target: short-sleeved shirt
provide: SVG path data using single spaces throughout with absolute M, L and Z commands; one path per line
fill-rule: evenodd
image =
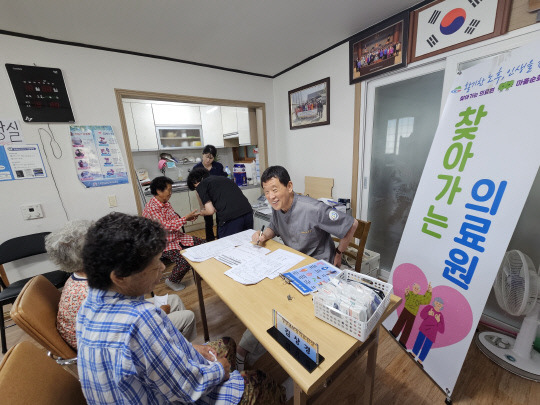
M 72 274 L 63 287 L 57 315 L 57 329 L 62 337 L 72 348 L 77 349 L 76 330 L 76 320 L 77 314 L 82 303 L 86 298 L 88 294 L 88 286 L 87 279 Z
M 219 362 L 210 362 L 204 359 L 174 326 L 164 313 L 142 297 L 128 297 L 113 291 L 105 291 L 91 288 L 77 316 L 78 368 L 82 390 L 89 405 L 99 404 L 130 405 L 138 404 L 157 405 L 175 403 L 234 405 L 240 402 L 244 389 L 244 380 L 238 371 L 231 371 L 229 380 L 224 380 L 225 370 Z
M 225 172 L 222 164 L 218 162 L 214 161 L 213 160 L 211 169 L 209 170 L 209 174 L 211 175 L 218 176 L 222 176 L 227 177 L 227 173 Z M 206 169 L 202 163 L 203 162 L 198 162 L 193 168 L 193 169 L 200 168 L 204 168 Z
M 231 180 L 225 177 L 209 176 L 201 181 L 196 190 L 204 206 L 210 200 L 217 211 L 218 223 L 218 227 L 245 214 L 252 212 L 252 208 L 250 203 L 237 185 Z
M 320 201 L 306 196 L 302 196 L 295 193 L 291 208 L 286 213 L 279 210 L 273 210 L 269 228 L 273 230 L 276 235 L 281 237 L 284 244 L 314 258 L 332 263 L 335 255 L 335 246 L 331 234 L 342 239 L 354 224 L 354 217 L 338 211 Z

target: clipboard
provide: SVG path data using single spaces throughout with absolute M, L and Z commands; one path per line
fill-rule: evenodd
M 331 279 L 339 275 L 342 271 L 324 260 L 320 260 L 306 266 L 281 274 L 281 276 L 286 282 L 291 284 L 300 292 L 304 295 L 307 295 L 318 290 L 320 286 L 326 283 Z

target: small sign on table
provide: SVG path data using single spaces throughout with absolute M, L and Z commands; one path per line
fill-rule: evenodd
M 317 343 L 310 339 L 297 328 L 288 321 L 279 313 L 274 308 L 273 313 L 273 327 L 266 331 L 307 370 L 311 373 L 325 358 L 319 354 L 319 348 Z

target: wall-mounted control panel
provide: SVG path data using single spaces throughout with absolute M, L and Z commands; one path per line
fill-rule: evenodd
M 30 205 L 25 205 L 21 206 L 21 210 L 23 218 L 26 220 L 36 219 L 43 218 L 43 211 L 41 205 L 42 204 L 28 204 Z

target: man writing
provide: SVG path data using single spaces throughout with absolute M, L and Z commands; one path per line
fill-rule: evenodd
M 326 261 L 339 268 L 342 260 L 342 252 L 346 250 L 358 226 L 358 221 L 349 215 L 340 212 L 321 202 L 309 197 L 296 194 L 293 190 L 293 185 L 287 170 L 281 166 L 271 166 L 266 169 L 261 177 L 261 182 L 266 198 L 273 210 L 269 226 L 265 228 L 263 232 L 256 232 L 252 237 L 253 242 L 261 244 L 276 236 L 280 236 L 284 244 L 316 259 Z M 251 353 L 251 363 L 257 360 L 265 351 L 248 329 L 239 344 L 237 354 L 237 369 L 242 369 L 247 354 Z M 336 249 L 332 239 L 332 234 L 341 239 Z

